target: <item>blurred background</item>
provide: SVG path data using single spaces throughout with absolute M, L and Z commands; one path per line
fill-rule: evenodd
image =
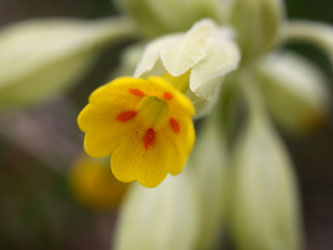
M 127 44 L 119 43 L 108 50 L 71 91 L 64 96 L 53 99 L 41 106 L 18 112 L 0 113 L 0 249 L 7 250 L 25 249 L 102 250 L 109 249 L 110 239 L 116 217 L 116 204 L 112 209 L 96 210 L 83 205 L 74 198 L 68 180 L 69 167 L 82 152 L 82 142 L 83 136 L 76 127 L 76 118 L 79 111 L 84 106 L 91 91 L 108 80 L 119 61 L 121 51 Z M 333 250 L 333 113 L 321 128 L 306 136 L 297 136 L 283 135 L 295 164 L 302 197 L 306 250 Z M 90 19 L 113 16 L 118 14 L 112 2 L 108 0 L 0 0 L 0 28 L 13 23 L 34 18 L 49 17 L 75 17 Z M 333 0 L 286 0 L 288 18 L 301 18 L 333 24 Z M 285 45 L 311 59 L 320 67 L 332 83 L 333 79 L 332 67 L 326 57 L 317 49 L 308 45 L 291 43 Z M 233 249 L 231 244 L 225 249 Z

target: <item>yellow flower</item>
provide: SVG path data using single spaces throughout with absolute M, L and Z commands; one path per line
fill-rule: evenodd
M 127 190 L 127 185 L 116 180 L 110 171 L 105 161 L 91 158 L 87 156 L 80 156 L 74 163 L 69 175 L 70 186 L 76 199 L 85 206 L 96 209 L 109 209 L 115 208 L 119 205 Z
M 92 93 L 89 99 L 89 103 L 81 112 L 78 118 L 78 124 L 81 130 L 85 132 L 84 147 L 88 155 L 95 157 L 105 157 L 111 154 L 111 169 L 116 178 L 123 182 L 129 182 L 137 180 L 142 185 L 146 187 L 154 187 L 161 183 L 168 173 L 175 175 L 181 172 L 192 149 L 195 137 L 194 127 L 191 118 L 194 114 L 193 104 L 187 98 L 164 79 L 160 77 L 152 77 L 145 79 L 126 77 L 121 77 L 99 88 Z

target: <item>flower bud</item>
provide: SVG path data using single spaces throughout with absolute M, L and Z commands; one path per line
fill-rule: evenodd
M 238 40 L 242 50 L 242 55 L 244 59 L 254 58 L 275 46 L 279 39 L 280 38 L 282 25 L 284 14 L 284 6 L 282 0 L 235 0 L 231 12 L 231 23 L 237 31 Z
M 106 19 L 99 21 L 83 21 L 72 19 L 58 19 L 42 20 L 43 19 L 24 22 L 7 27 L 0 32 L 0 66 L 1 70 L 0 79 L 0 109 L 19 108 L 34 105 L 53 97 L 71 87 L 92 65 L 103 49 L 106 49 L 107 45 L 117 40 L 132 36 L 136 33 L 132 23 L 125 19 Z
M 168 0 L 118 0 L 117 2 L 120 8 L 130 16 L 131 16 L 138 27 L 146 36 L 155 37 L 168 33 L 187 30 L 191 27 L 193 23 L 203 18 L 208 17 L 215 19 L 217 19 L 219 15 L 219 9 L 220 5 L 218 0 L 200 0 L 190 1 Z
M 258 75 L 258 80 L 266 103 L 271 114 L 277 123 L 288 131 L 296 133 L 309 132 L 321 125 L 328 116 L 329 110 L 329 92 L 326 78 L 311 62 L 302 57 L 290 52 L 275 54 L 264 59 L 259 66 Z
M 217 120 L 216 111 L 203 125 L 199 131 L 199 135 L 193 153 L 190 158 L 190 162 L 192 167 L 198 189 L 198 196 L 200 199 L 201 212 L 200 229 L 197 246 L 196 250 L 204 250 L 217 249 L 225 213 L 226 191 L 227 189 L 225 175 L 228 164 L 228 156 L 225 137 L 223 136 L 222 129 L 218 124 Z
M 258 249 L 273 250 L 279 249 L 288 250 L 295 250 L 300 249 L 300 235 L 298 201 L 291 163 L 284 147 L 267 120 L 257 114 L 252 114 L 243 131 L 239 136 L 239 140 L 235 145 L 235 149 L 233 157 L 233 175 L 231 181 L 231 219 L 230 223 L 235 243 L 240 250 Z

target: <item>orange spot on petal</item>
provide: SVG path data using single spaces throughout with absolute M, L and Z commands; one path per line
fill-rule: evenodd
M 135 111 L 127 111 L 120 113 L 117 117 L 116 119 L 121 122 L 124 123 L 132 119 L 136 116 L 137 112 Z
M 169 123 L 175 133 L 179 133 L 180 131 L 180 127 L 178 121 L 173 118 L 170 118 L 169 121 Z
M 163 97 L 165 100 L 169 100 L 173 99 L 173 95 L 171 93 L 167 92 L 166 92 Z
M 132 89 L 128 90 L 131 91 L 129 92 L 139 97 L 144 97 L 145 94 L 141 91 L 137 89 Z
M 155 140 L 155 134 L 156 134 L 154 130 L 152 128 L 148 128 L 146 132 L 142 139 L 145 147 L 147 150 L 154 144 Z

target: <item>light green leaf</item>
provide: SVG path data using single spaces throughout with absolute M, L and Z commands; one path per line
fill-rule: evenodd
M 282 126 L 291 132 L 307 132 L 313 130 L 319 125 L 328 117 L 329 109 L 329 91 L 326 78 L 310 61 L 296 54 L 289 52 L 280 53 L 272 55 L 264 59 L 261 63 L 258 70 L 258 80 L 260 84 L 261 90 L 267 105 L 274 119 Z
M 287 38 L 290 40 L 303 41 L 313 43 L 317 45 L 323 49 L 328 55 L 333 64 L 333 26 L 328 24 L 310 21 L 305 21 L 299 20 L 297 21 L 292 21 L 288 23 L 287 30 Z
M 203 124 L 203 128 L 199 130 L 199 136 L 190 159 L 191 166 L 192 166 L 198 190 L 198 196 L 200 199 L 201 210 L 200 229 L 197 246 L 195 249 L 204 250 L 216 249 L 222 229 L 225 202 L 225 172 L 228 162 L 225 142 L 221 127 L 218 125 L 216 117 L 215 116 L 208 118 L 208 121 Z
M 67 89 L 74 83 L 84 74 L 94 61 L 98 54 L 112 42 L 130 36 L 134 36 L 135 32 L 130 22 L 125 19 L 106 19 L 98 21 L 83 21 L 71 19 L 42 19 L 20 23 L 6 28 L 0 32 L 0 66 L 1 70 L 0 79 L 0 107 L 5 108 L 20 107 L 38 103 L 54 96 Z
M 300 249 L 300 236 L 298 198 L 291 163 L 284 147 L 280 140 L 266 119 L 258 114 L 251 114 L 243 132 L 240 134 L 239 139 L 235 146 L 233 165 L 233 175 L 231 181 L 232 194 L 231 197 L 231 227 L 234 240 L 239 250 L 256 250 L 260 249 L 269 250 L 295 250 Z
M 184 172 L 176 177 L 169 176 L 162 184 L 153 189 L 147 189 L 135 184 L 131 189 L 122 208 L 116 230 L 115 246 L 115 250 L 158 250 L 192 250 L 196 241 L 199 223 L 198 219 L 199 215 L 199 207 L 195 185 L 188 167 Z

